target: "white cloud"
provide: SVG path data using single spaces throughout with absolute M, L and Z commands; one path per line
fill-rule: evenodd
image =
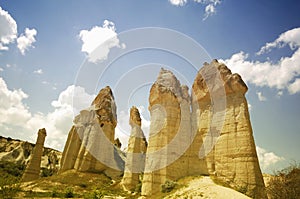
M 288 90 L 290 94 L 294 94 L 298 92 L 300 92 L 300 78 L 297 78 L 293 83 L 288 86 Z
M 283 95 L 283 91 L 279 90 L 277 93 L 277 95 L 279 98 Z
M 262 47 L 261 48 L 259 52 L 257 52 L 257 55 L 260 55 L 268 52 L 271 51 L 272 48 L 281 48 L 287 45 L 293 50 L 300 47 L 300 28 L 295 28 L 291 30 L 289 30 L 281 34 L 275 41 L 268 43 Z
M 0 126 L 4 125 L 5 124 L 11 124 L 16 126 L 21 125 L 25 123 L 29 120 L 31 115 L 28 108 L 25 104 L 23 104 L 22 100 L 28 98 L 28 95 L 21 90 L 22 89 L 16 90 L 9 90 L 7 86 L 5 81 L 0 77 L 0 115 L 3 117 L 0 117 Z
M 52 106 L 56 108 L 69 107 L 69 106 L 74 110 L 74 114 L 77 115 L 81 110 L 86 108 L 90 106 L 91 103 L 96 96 L 94 95 L 87 94 L 84 88 L 79 86 L 71 85 L 72 86 L 68 86 L 65 90 L 61 92 L 57 100 L 54 100 L 51 104 Z
M 205 20 L 210 16 L 211 16 L 216 13 L 216 6 L 220 4 L 221 4 L 221 0 L 194 0 L 194 2 L 201 4 L 205 6 L 205 12 L 203 20 Z M 183 6 L 187 4 L 187 0 L 169 0 L 169 1 L 172 5 L 179 6 Z
M 260 147 L 256 146 L 256 149 L 260 165 L 263 171 L 269 168 L 274 164 L 283 160 L 285 159 L 283 157 L 278 156 L 272 152 L 268 152 L 264 149 Z
M 48 132 L 46 140 L 46 144 L 57 149 L 61 149 L 62 150 L 66 140 L 69 131 L 73 123 L 72 122 L 74 115 L 78 114 L 80 110 L 84 109 L 90 106 L 91 101 L 94 99 L 95 95 L 90 95 L 84 91 L 86 90 L 79 86 L 71 85 L 64 90 L 60 93 L 57 100 L 52 101 L 51 105 L 55 108 L 54 111 L 50 112 L 46 114 L 41 113 L 33 114 L 30 120 L 26 124 L 26 128 L 31 132 L 33 132 L 40 128 L 46 128 L 47 132 Z
M 116 47 L 120 47 L 124 46 L 123 44 L 119 45 L 119 40 L 117 36 L 115 25 L 112 21 L 104 20 L 102 27 L 100 26 L 95 26 L 90 30 L 81 30 L 79 34 L 79 36 L 82 41 L 83 42 L 81 51 L 87 53 L 88 59 L 91 62 L 95 62 L 107 59 L 107 57 L 111 48 Z
M 248 101 L 248 110 L 251 111 L 252 111 L 252 106 Z
M 26 28 L 24 34 L 21 34 L 21 36 L 17 38 L 17 46 L 20 51 L 22 55 L 25 55 L 25 51 L 29 49 L 30 47 L 34 47 L 33 44 L 36 40 L 35 37 L 37 34 L 37 33 L 36 29 L 32 29 Z
M 7 45 L 14 42 L 14 41 L 17 37 L 17 24 L 16 22 L 7 11 L 3 10 L 0 6 L 0 45 L 0 50 L 7 50 L 9 49 Z
M 194 0 L 195 2 L 205 5 L 205 12 L 203 20 L 205 20 L 210 16 L 211 16 L 216 13 L 216 6 L 220 4 L 221 4 L 221 0 Z
M 42 69 L 38 69 L 32 72 L 35 74 L 43 74 L 43 70 Z
M 260 50 L 257 54 L 260 55 L 264 53 L 268 52 L 274 48 L 279 48 L 283 46 L 288 45 L 293 52 L 293 54 L 289 57 L 282 57 L 278 62 L 272 63 L 268 58 L 265 62 L 257 61 L 252 61 L 248 60 L 248 54 L 241 52 L 232 55 L 230 59 L 222 60 L 233 72 L 238 73 L 242 76 L 245 81 L 253 84 L 257 86 L 262 87 L 266 86 L 271 88 L 275 88 L 279 90 L 280 94 L 282 94 L 282 90 L 287 89 L 291 95 L 300 92 L 300 81 L 298 80 L 300 75 L 300 28 L 296 28 L 282 33 L 275 41 L 265 44 Z
M 259 101 L 265 101 L 268 99 L 264 96 L 263 96 L 262 92 L 256 92 L 256 93 L 258 97 Z
M 242 76 L 243 80 L 249 83 L 253 84 L 257 86 L 262 87 L 266 86 L 272 88 L 276 88 L 279 90 L 288 89 L 292 82 L 296 77 L 300 75 L 300 49 L 297 49 L 291 57 L 283 57 L 276 63 L 272 63 L 269 61 L 262 62 L 258 61 L 251 61 L 247 60 L 249 55 L 242 52 L 234 54 L 231 58 L 224 60 L 219 60 L 225 63 L 234 73 L 238 73 Z
M 86 93 L 82 87 L 72 85 L 60 93 L 58 99 L 53 101 L 52 104 L 54 110 L 45 114 L 40 112 L 36 113 L 31 113 L 28 106 L 23 103 L 24 99 L 28 98 L 28 95 L 21 90 L 9 90 L 4 80 L 0 77 L 0 115 L 5 115 L 5 117 L 0 117 L 0 121 L 1 133 L 6 134 L 4 131 L 12 132 L 12 129 L 17 128 L 20 137 L 22 133 L 23 138 L 31 141 L 35 141 L 36 133 L 40 128 L 46 128 L 47 134 L 45 145 L 57 149 L 62 150 L 66 140 L 69 131 L 72 125 L 72 120 L 77 109 L 88 108 L 94 96 Z M 73 97 L 74 94 L 80 97 Z M 73 106 L 75 102 L 76 107 Z
M 184 6 L 187 2 L 187 0 L 169 0 L 169 1 L 172 5 L 179 6 Z
M 300 74 L 300 28 L 294 28 L 296 29 L 289 30 L 281 34 L 275 41 L 265 44 L 256 55 L 260 55 L 268 52 L 275 48 L 280 48 L 284 46 L 288 45 L 293 52 L 293 54 L 289 57 L 281 57 L 279 61 L 275 63 L 271 62 L 269 58 L 265 62 L 257 61 L 252 61 L 248 60 L 248 54 L 241 52 L 232 55 L 231 58 L 224 60 L 219 60 L 225 63 L 232 71 L 241 75 L 246 82 L 253 84 L 260 87 L 264 87 L 264 86 L 278 89 L 278 96 L 280 97 L 283 93 L 284 89 L 288 90 L 290 94 L 295 94 L 300 92 L 300 82 L 299 78 Z
M 4 69 L 0 67 L 0 72 L 4 71 Z

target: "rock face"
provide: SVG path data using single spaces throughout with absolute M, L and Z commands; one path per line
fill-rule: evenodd
M 145 171 L 142 183 L 142 195 L 147 196 L 153 196 L 160 191 L 161 185 L 165 183 L 168 180 L 174 180 L 187 175 L 188 167 L 187 154 L 185 154 L 185 149 L 189 146 L 190 132 L 190 110 L 189 106 L 190 98 L 187 91 L 188 90 L 186 86 L 181 87 L 180 83 L 173 74 L 173 73 L 162 68 L 156 81 L 151 87 L 149 99 L 149 109 L 151 117 L 149 144 L 147 149 Z
M 142 195 L 152 197 L 159 191 L 161 186 L 168 180 L 174 181 L 184 176 L 193 175 L 215 175 L 216 178 L 225 182 L 235 189 L 242 190 L 249 196 L 256 198 L 266 198 L 264 183 L 259 165 L 248 111 L 248 107 L 245 95 L 247 91 L 247 87 L 241 78 L 238 74 L 233 74 L 225 65 L 213 60 L 211 64 L 205 63 L 203 68 L 198 72 L 193 85 L 192 94 L 192 99 L 190 99 L 187 86 L 182 86 L 174 75 L 169 71 L 162 69 L 156 81 L 153 85 L 150 91 L 149 102 L 149 108 L 151 115 L 151 119 L 149 143 L 146 154 L 146 164 L 142 187 Z
M 115 128 L 117 123 L 116 112 L 116 107 L 113 95 L 110 87 L 106 87 L 101 89 L 89 108 L 81 111 L 79 115 L 75 117 L 74 124 L 69 133 L 67 141 L 62 155 L 60 172 L 71 169 L 75 169 L 79 171 L 104 171 L 109 172 L 112 170 L 123 170 L 124 163 L 118 152 L 119 151 L 114 145 Z
M 131 126 L 131 133 L 128 144 L 127 155 L 126 159 L 124 175 L 122 181 L 123 189 L 133 191 L 137 188 L 136 187 L 140 182 L 140 176 L 143 171 L 144 171 L 145 161 L 145 155 L 147 147 L 147 142 L 143 132 L 141 128 L 141 121 L 140 114 L 137 108 L 136 107 L 132 107 L 130 111 L 130 118 L 129 123 Z
M 215 175 L 217 178 L 226 182 L 236 189 L 243 189 L 246 194 L 254 198 L 266 198 L 265 188 L 261 171 L 259 165 L 250 121 L 247 102 L 245 96 L 247 91 L 247 87 L 241 78 L 238 74 L 232 74 L 230 70 L 223 64 L 216 60 L 212 60 L 211 64 L 204 64 L 204 66 L 199 72 L 193 84 L 193 114 L 198 116 L 196 125 L 197 133 L 196 139 L 202 140 L 204 147 L 211 144 L 215 144 L 211 151 L 206 155 L 205 160 L 209 173 Z M 215 93 L 216 97 L 223 98 L 217 95 L 221 93 L 222 86 L 225 93 L 223 100 L 227 100 L 223 110 L 218 108 L 222 102 L 216 103 L 212 105 L 211 93 Z M 212 118 L 217 116 L 224 111 L 224 121 L 218 120 L 213 121 Z M 215 70 L 218 72 L 207 75 L 208 71 Z M 221 126 L 220 135 L 217 132 L 217 126 Z M 220 81 L 218 83 L 218 74 L 221 80 L 221 87 L 219 87 Z M 213 108 L 219 111 L 212 113 Z M 212 128 L 213 122 L 216 128 Z
M 23 165 L 27 166 L 28 164 L 30 159 L 32 159 L 33 152 L 35 144 L 19 140 L 17 140 L 0 136 L 0 162 L 10 162 L 14 163 L 18 165 Z M 59 168 L 59 164 L 61 157 L 61 152 L 60 152 L 56 150 L 44 147 L 43 152 L 43 154 L 41 158 L 41 170 L 47 170 L 49 171 L 53 174 L 57 172 Z
M 44 143 L 46 135 L 46 131 L 44 127 L 43 129 L 39 129 L 36 144 L 34 148 L 33 153 L 24 173 L 21 180 L 23 182 L 35 180 L 39 178 L 40 174 L 40 170 L 41 160 L 43 153 Z

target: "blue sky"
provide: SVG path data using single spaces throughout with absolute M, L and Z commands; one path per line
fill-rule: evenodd
M 197 71 L 185 60 L 169 52 L 161 50 L 145 49 L 127 54 L 117 60 L 97 82 L 91 82 L 94 89 L 80 87 L 80 76 L 87 67 L 91 73 L 89 58 L 96 45 L 115 35 L 111 41 L 103 45 L 109 56 L 115 46 L 119 49 L 129 49 L 128 41 L 122 41 L 124 31 L 147 27 L 158 27 L 176 31 L 192 39 L 203 47 L 208 55 L 202 59 L 216 58 L 226 63 L 232 71 L 240 73 L 248 86 L 247 100 L 251 107 L 250 112 L 253 130 L 263 171 L 270 172 L 275 169 L 279 169 L 294 161 L 299 162 L 300 116 L 300 12 L 300 1 L 279 1 L 258 0 L 248 1 L 196 0 L 130 0 L 50 1 L 30 1 L 0 0 L 0 88 L 1 104 L 0 135 L 34 141 L 38 128 L 46 127 L 48 133 L 46 145 L 62 150 L 69 129 L 72 124 L 73 111 L 72 102 L 74 93 L 81 95 L 77 109 L 87 107 L 99 89 L 107 84 L 121 91 L 115 94 L 118 110 L 119 128 L 116 133 L 125 141 L 129 133 L 128 118 L 128 107 L 134 104 L 140 107 L 144 120 L 145 132 L 149 127 L 149 115 L 147 111 L 147 100 L 150 83 L 155 80 L 159 67 L 163 66 L 177 72 L 180 81 L 189 85 L 193 80 Z M 122 85 L 121 79 L 128 82 L 124 85 L 130 86 L 129 93 L 117 85 Z M 135 86 L 143 82 L 145 86 Z M 197 67 L 201 67 L 203 63 L 199 63 Z

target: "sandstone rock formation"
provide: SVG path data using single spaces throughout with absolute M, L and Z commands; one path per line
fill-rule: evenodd
M 191 100 L 188 94 L 188 88 L 185 86 L 180 86 L 179 82 L 173 74 L 169 71 L 162 69 L 156 81 L 153 85 L 150 91 L 149 102 L 149 108 L 151 115 L 151 119 L 149 143 L 146 155 L 146 164 L 142 187 L 142 195 L 147 196 L 151 196 L 160 191 L 160 187 L 168 180 L 176 180 L 184 176 L 206 174 L 215 175 L 216 178 L 225 182 L 235 189 L 243 190 L 248 195 L 255 198 L 266 198 L 265 189 L 263 180 L 259 165 L 248 111 L 248 107 L 245 95 L 247 87 L 238 74 L 232 74 L 230 70 L 224 65 L 215 60 L 210 64 L 205 63 L 203 68 L 198 72 L 193 85 Z
M 116 107 L 113 95 L 110 87 L 106 87 L 101 89 L 89 108 L 81 111 L 79 115 L 75 117 L 74 124 L 69 133 L 67 141 L 62 156 L 60 172 L 71 169 L 75 169 L 79 171 L 104 171 L 108 172 L 110 170 L 123 170 L 124 164 L 123 160 L 119 156 L 118 151 L 114 145 L 115 128 L 117 123 L 116 112 Z
M 41 160 L 43 152 L 44 143 L 46 135 L 46 131 L 44 127 L 43 129 L 39 129 L 36 144 L 34 148 L 33 153 L 24 173 L 22 177 L 21 181 L 24 182 L 35 180 L 39 178 L 40 174 L 40 170 Z
M 147 142 L 143 132 L 141 128 L 141 121 L 140 114 L 137 108 L 136 107 L 132 107 L 130 111 L 130 118 L 129 123 L 131 126 L 131 134 L 129 139 L 126 158 L 124 175 L 122 181 L 123 188 L 126 190 L 134 191 L 136 187 L 140 182 L 140 174 L 144 171 L 145 161 L 145 155 L 147 147 Z
M 175 180 L 188 174 L 188 160 L 187 155 L 185 152 L 189 144 L 190 138 L 190 98 L 188 94 L 188 88 L 185 86 L 181 87 L 180 83 L 173 74 L 173 73 L 162 68 L 156 81 L 151 87 L 149 99 L 149 108 L 151 116 L 150 134 L 146 157 L 145 173 L 144 174 L 142 184 L 142 195 L 147 196 L 153 196 L 160 191 L 160 187 L 168 180 Z
M 193 84 L 193 115 L 197 115 L 197 134 L 196 138 L 202 139 L 204 146 L 209 146 L 215 144 L 211 151 L 207 155 L 205 159 L 209 173 L 215 175 L 217 178 L 226 182 L 235 189 L 243 189 L 246 194 L 254 198 L 266 198 L 263 179 L 259 165 L 250 121 L 247 102 L 245 96 L 247 91 L 247 87 L 241 78 L 238 74 L 232 74 L 230 70 L 223 64 L 216 60 L 212 60 L 211 64 L 204 64 L 204 66 L 199 72 Z M 223 99 L 226 103 L 223 110 L 219 108 L 223 102 L 219 101 L 218 103 L 212 104 L 212 97 L 211 93 L 216 93 L 215 97 L 221 98 L 222 88 L 225 94 Z M 220 117 L 225 110 L 223 121 L 217 119 L 213 122 L 213 118 Z M 220 130 L 218 135 L 218 126 L 221 126 Z M 217 109 L 217 111 L 213 113 L 213 109 Z M 217 128 L 211 128 L 214 124 Z M 221 83 L 217 78 L 222 79 Z M 212 72 L 215 69 L 216 73 Z M 207 76 L 209 70 L 210 72 Z

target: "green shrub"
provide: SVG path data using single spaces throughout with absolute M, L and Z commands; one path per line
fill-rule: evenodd
M 12 162 L 4 161 L 2 162 L 0 162 L 0 171 L 14 176 L 17 177 L 21 177 L 25 169 L 25 165 L 23 164 L 17 164 Z
M 55 198 L 53 197 L 59 197 L 60 194 L 59 193 L 57 190 L 56 186 L 55 188 L 52 189 L 51 196 L 51 197 Z
M 55 172 L 55 170 L 54 169 L 42 168 L 41 177 L 47 177 L 52 176 Z
M 94 190 L 86 195 L 85 198 L 88 199 L 100 199 L 104 197 L 106 195 L 107 195 L 106 191 L 97 189 Z
M 142 184 L 140 181 L 136 186 L 134 191 L 137 193 L 140 193 L 141 192 Z
M 2 175 L 0 179 L 0 198 L 7 199 L 14 198 L 20 190 L 20 186 L 18 182 L 17 178 L 13 177 L 9 175 Z
M 71 187 L 67 187 L 65 191 L 64 197 L 67 198 L 73 198 L 75 194 L 74 193 L 73 189 Z
M 81 183 L 78 185 L 82 188 L 87 188 L 87 184 L 83 183 Z
M 237 191 L 241 193 L 246 194 L 248 189 L 247 186 L 247 185 L 243 186 L 238 186 L 236 189 Z
M 169 180 L 168 180 L 163 184 L 161 186 L 161 191 L 162 193 L 166 193 L 171 191 L 175 188 L 176 184 L 177 183 Z

